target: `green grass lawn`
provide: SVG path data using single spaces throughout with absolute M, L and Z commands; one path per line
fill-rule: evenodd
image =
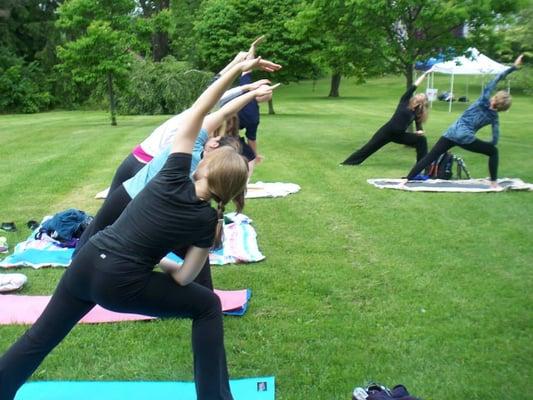
M 250 200 L 244 212 L 253 219 L 261 249 L 267 259 L 259 264 L 213 267 L 215 287 L 223 289 L 252 288 L 251 306 L 244 317 L 225 317 L 226 346 L 231 377 L 276 375 L 278 400 L 350 399 L 352 388 L 372 380 L 391 385 L 403 383 L 415 394 L 428 399 L 523 399 L 533 392 L 532 337 L 533 194 L 521 192 L 482 194 L 436 194 L 378 190 L 365 182 L 369 178 L 405 176 L 415 161 L 415 151 L 392 143 L 358 167 L 338 167 L 339 162 L 361 145 L 390 117 L 405 86 L 401 77 L 387 77 L 359 86 L 343 80 L 340 99 L 327 99 L 328 81 L 293 84 L 278 89 L 275 100 L 276 115 L 262 115 L 258 144 L 266 161 L 257 167 L 253 180 L 295 182 L 302 186 L 301 192 L 286 198 Z M 52 112 L 39 115 L 0 115 L 0 221 L 16 221 L 20 232 L 6 234 L 12 247 L 29 234 L 24 223 L 73 206 L 94 213 L 100 205 L 93 195 L 108 185 L 116 167 L 133 147 L 168 116 L 121 116 L 118 127 L 111 127 L 104 112 Z M 76 327 L 63 343 L 55 349 L 31 378 L 37 380 L 191 380 L 190 321 L 165 320 Z M 517 177 L 533 182 L 533 100 L 516 94 L 511 111 L 501 114 L 500 177 Z M 466 106 L 458 103 L 450 114 L 445 103 L 435 103 L 426 126 L 430 147 Z M 63 270 L 22 270 L 30 279 L 22 294 L 51 294 Z M 454 152 L 464 157 L 473 177 L 487 177 L 487 158 L 456 148 Z M 1 353 L 26 329 L 21 326 L 1 326 L 0 333 Z M 480 91 L 475 84 L 468 89 L 471 99 Z M 437 78 L 441 91 L 448 86 L 446 78 Z M 478 136 L 483 139 L 491 138 L 487 127 Z

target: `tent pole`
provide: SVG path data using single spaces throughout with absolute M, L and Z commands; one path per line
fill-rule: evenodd
M 451 78 L 450 98 L 449 105 L 449 112 L 451 112 L 452 105 L 453 99 L 453 95 L 454 77 L 454 73 L 452 73 Z

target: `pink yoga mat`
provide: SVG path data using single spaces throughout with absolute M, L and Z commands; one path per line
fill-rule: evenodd
M 29 324 L 33 324 L 41 314 L 52 296 L 35 296 L 13 295 L 0 295 L 0 325 Z M 118 313 L 107 310 L 99 306 L 95 306 L 79 323 L 101 323 L 125 321 L 148 320 L 153 319 L 152 317 L 135 314 Z M 220 297 L 223 311 L 227 311 L 237 309 L 243 307 L 247 301 L 247 290 L 224 291 L 215 289 L 215 293 Z

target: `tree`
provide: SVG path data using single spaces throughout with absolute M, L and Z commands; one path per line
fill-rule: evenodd
M 173 25 L 170 10 L 170 0 L 137 0 L 142 10 L 142 15 L 147 19 L 151 38 L 150 37 L 152 57 L 153 61 L 158 62 L 168 55 L 170 50 L 169 33 Z
M 62 63 L 58 68 L 63 71 L 69 71 L 74 80 L 83 82 L 87 84 L 105 84 L 107 92 L 111 116 L 111 124 L 116 126 L 115 85 L 120 86 L 124 84 L 131 61 L 131 48 L 134 43 L 134 38 L 130 30 L 134 2 L 130 0 L 72 0 L 64 3 L 59 9 L 59 18 L 57 23 L 72 39 L 62 46 L 58 46 L 58 55 Z
M 373 55 L 378 47 L 384 45 L 384 40 L 380 35 L 376 35 L 374 27 L 367 24 L 363 17 L 357 2 L 346 0 L 312 0 L 305 5 L 290 25 L 291 29 L 300 37 L 313 37 L 318 38 L 318 46 L 314 53 L 317 61 L 331 71 L 331 83 L 329 97 L 339 97 L 339 88 L 342 76 L 355 76 L 360 82 L 372 72 L 377 71 L 382 63 L 377 62 Z
M 471 44 L 462 32 L 467 28 L 472 38 L 476 31 L 489 26 L 495 26 L 495 15 L 508 13 L 516 8 L 516 2 L 509 0 L 500 1 L 494 0 L 478 0 L 474 1 L 452 0 L 374 0 L 370 1 L 354 0 L 358 2 L 364 19 L 379 29 L 387 39 L 388 45 L 378 49 L 377 57 L 381 57 L 386 60 L 392 72 L 400 72 L 406 77 L 406 86 L 410 87 L 413 81 L 414 64 L 417 59 L 425 59 L 439 51 L 446 53 L 459 52 L 463 50 Z
M 298 37 L 287 28 L 288 23 L 296 16 L 299 7 L 303 4 L 301 0 L 208 0 L 200 12 L 195 24 L 195 51 L 197 58 L 196 63 L 200 68 L 218 72 L 240 50 L 246 50 L 252 40 L 265 33 L 267 39 L 258 47 L 258 55 L 281 64 L 284 67 L 273 76 L 265 76 L 281 82 L 288 82 L 316 78 L 321 70 L 311 55 L 317 44 L 315 39 Z

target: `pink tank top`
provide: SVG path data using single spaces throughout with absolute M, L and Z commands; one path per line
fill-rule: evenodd
M 132 153 L 136 158 L 138 160 L 141 162 L 146 164 L 150 162 L 153 158 L 154 157 L 150 155 L 144 151 L 140 145 L 138 145 L 133 149 Z

